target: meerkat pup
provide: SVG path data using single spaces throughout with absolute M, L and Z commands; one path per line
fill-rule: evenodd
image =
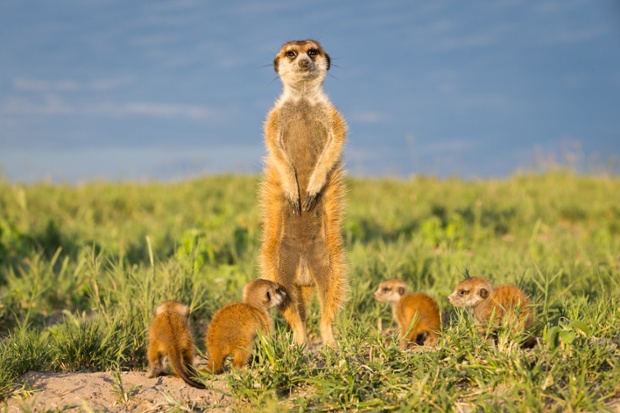
M 277 283 L 262 279 L 256 279 L 247 284 L 243 291 L 243 302 L 226 305 L 215 313 L 207 329 L 206 336 L 206 344 L 209 356 L 208 372 L 218 374 L 223 370 L 224 360 L 229 355 L 233 355 L 233 366 L 237 368 L 243 368 L 249 361 L 251 355 L 250 351 L 254 340 L 259 330 L 266 334 L 273 332 L 273 321 L 268 312 L 270 308 L 280 305 L 286 296 L 285 292 Z
M 399 334 L 400 346 L 404 348 L 410 345 L 434 345 L 438 340 L 440 333 L 440 316 L 439 307 L 436 301 L 427 295 L 422 293 L 408 293 L 406 284 L 402 280 L 396 279 L 392 279 L 380 283 L 378 288 L 374 294 L 375 298 L 381 302 L 391 303 L 393 315 L 399 327 Z
M 532 324 L 533 318 L 529 300 L 525 293 L 517 287 L 512 285 L 504 285 L 494 288 L 489 280 L 479 277 L 470 277 L 458 284 L 448 299 L 454 306 L 467 308 L 475 321 L 479 326 L 479 333 L 485 334 L 491 322 L 493 327 L 508 326 L 514 334 L 523 332 Z
M 178 376 L 182 378 L 187 384 L 197 388 L 206 388 L 203 384 L 190 378 L 190 374 L 196 374 L 193 366 L 194 348 L 194 342 L 189 323 L 189 307 L 176 301 L 167 301 L 157 307 L 154 319 L 149 330 L 148 358 L 150 367 L 147 377 L 152 378 L 159 376 L 163 373 L 162 359 L 167 356 L 169 362 Z
M 307 340 L 305 321 L 307 304 L 317 291 L 321 309 L 320 333 L 324 344 L 332 347 L 336 345 L 333 330 L 333 322 L 344 301 L 348 287 L 343 242 L 341 233 L 344 195 L 342 152 L 345 141 L 347 129 L 344 119 L 323 91 L 323 82 L 330 65 L 330 57 L 318 42 L 311 40 L 285 42 L 274 60 L 274 68 L 283 83 L 283 92 L 268 115 L 265 125 L 265 141 L 268 152 L 261 190 L 261 201 L 263 232 L 260 262 L 262 278 L 273 280 L 284 286 L 289 296 L 282 308 L 283 315 L 292 330 L 295 342 L 301 344 Z

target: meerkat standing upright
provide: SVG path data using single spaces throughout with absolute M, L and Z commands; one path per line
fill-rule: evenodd
M 336 344 L 333 332 L 334 319 L 344 300 L 347 289 L 346 268 L 341 231 L 344 193 L 342 153 L 347 131 L 345 121 L 323 91 L 323 82 L 330 65 L 330 58 L 318 42 L 310 40 L 285 42 L 274 60 L 274 68 L 283 83 L 283 92 L 268 115 L 265 125 L 265 139 L 268 152 L 261 191 L 261 202 L 263 217 L 263 236 L 260 261 L 262 277 L 281 283 L 290 295 L 282 309 L 283 315 L 290 326 L 296 343 L 305 343 L 307 336 L 305 324 L 306 308 L 316 288 L 321 308 L 320 332 L 323 343 L 332 347 Z
M 247 284 L 243 291 L 243 302 L 226 305 L 215 313 L 208 327 L 205 339 L 209 357 L 208 372 L 217 374 L 222 371 L 225 358 L 229 355 L 233 355 L 233 365 L 237 368 L 243 368 L 248 362 L 251 355 L 250 350 L 254 340 L 259 330 L 266 334 L 270 333 L 273 329 L 273 321 L 269 315 L 268 310 L 273 307 L 280 305 L 286 296 L 286 292 L 277 283 L 262 279 L 256 279 Z
M 402 280 L 396 279 L 392 279 L 380 283 L 374 295 L 378 301 L 391 303 L 394 317 L 399 327 L 399 338 L 401 341 L 400 346 L 405 347 L 410 344 L 423 345 L 434 345 L 437 341 L 439 337 L 440 327 L 440 316 L 439 307 L 436 301 L 428 295 L 421 293 L 407 293 L 407 286 Z
M 458 284 L 448 299 L 454 306 L 467 308 L 478 326 L 479 334 L 485 334 L 489 327 L 498 327 L 503 325 L 509 327 L 513 333 L 522 333 L 532 324 L 533 318 L 529 300 L 525 293 L 517 287 L 512 285 L 504 285 L 494 288 L 489 280 L 479 277 L 470 277 Z M 523 344 L 529 346 L 532 340 L 526 339 Z
M 189 375 L 196 373 L 193 367 L 194 343 L 188 320 L 189 314 L 189 307 L 176 301 L 167 301 L 157 307 L 155 317 L 149 329 L 148 357 L 150 368 L 147 377 L 152 378 L 162 375 L 163 369 L 162 359 L 166 355 L 174 370 L 185 382 L 191 386 L 204 389 L 205 385 L 193 379 Z

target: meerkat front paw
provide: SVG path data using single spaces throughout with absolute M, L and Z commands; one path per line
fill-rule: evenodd
M 324 185 L 324 179 L 322 183 L 317 179 L 315 174 L 313 174 L 309 181 L 305 198 L 303 205 L 303 209 L 306 211 L 310 211 L 314 207 L 322 189 Z
M 295 200 L 288 198 L 288 201 L 291 208 L 295 214 L 300 215 L 301 211 L 299 199 Z
M 284 193 L 289 205 L 295 214 L 299 215 L 301 212 L 301 206 L 299 193 L 297 189 L 296 185 L 294 186 L 290 186 L 284 189 Z

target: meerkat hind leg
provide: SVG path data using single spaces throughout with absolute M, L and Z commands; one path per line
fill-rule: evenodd
M 218 374 L 222 372 L 223 368 L 224 360 L 224 355 L 216 349 L 209 349 L 210 353 L 209 354 L 209 361 L 208 366 L 204 371 L 208 373 L 214 374 Z
M 339 291 L 341 286 L 337 285 L 337 279 L 330 272 L 329 264 L 324 257 L 319 258 L 317 253 L 315 262 L 313 266 L 312 271 L 314 277 L 321 309 L 320 333 L 324 345 L 332 347 L 336 347 L 336 342 L 333 331 L 333 325 L 337 311 L 340 307 L 340 300 L 342 295 Z
M 149 371 L 147 375 L 148 378 L 153 378 L 162 375 L 163 369 L 163 364 L 162 362 L 163 354 L 149 347 L 148 352 L 148 356 L 150 367 Z
M 183 363 L 190 375 L 196 375 L 198 370 L 194 367 L 193 362 L 194 355 L 192 350 L 190 349 L 186 349 L 183 354 Z
M 235 368 L 242 369 L 246 367 L 251 357 L 251 352 L 244 348 L 236 348 L 233 352 L 233 365 Z
M 283 307 L 282 312 L 283 316 L 289 325 L 293 333 L 293 337 L 296 344 L 304 344 L 307 340 L 307 335 L 304 322 L 305 310 L 301 289 L 299 286 L 292 286 L 285 289 L 290 292 L 287 298 L 287 304 Z
M 303 304 L 303 307 L 300 307 L 300 316 L 305 323 L 306 317 L 306 309 L 311 305 L 311 301 L 315 293 L 315 289 L 314 285 L 308 286 L 305 285 L 300 287 L 301 292 L 301 296 Z

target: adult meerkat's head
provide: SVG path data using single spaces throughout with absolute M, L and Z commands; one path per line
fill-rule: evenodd
M 486 279 L 479 277 L 471 277 L 466 279 L 457 285 L 453 293 L 448 298 L 451 304 L 457 307 L 473 308 L 485 300 L 489 298 L 493 291 L 492 284 Z
M 317 79 L 322 81 L 330 67 L 330 57 L 318 42 L 313 40 L 300 40 L 296 41 L 291 41 L 284 44 L 274 59 L 274 69 L 286 85 L 291 84 L 310 81 Z
M 401 280 L 397 279 L 392 279 L 383 282 L 379 284 L 378 288 L 375 292 L 374 295 L 377 300 L 381 302 L 385 302 L 394 303 L 400 301 L 401 297 L 407 293 L 407 287 L 405 283 Z
M 246 285 L 243 290 L 243 301 L 244 303 L 267 309 L 280 305 L 286 297 L 286 293 L 282 287 L 277 283 L 263 279 L 256 279 Z

